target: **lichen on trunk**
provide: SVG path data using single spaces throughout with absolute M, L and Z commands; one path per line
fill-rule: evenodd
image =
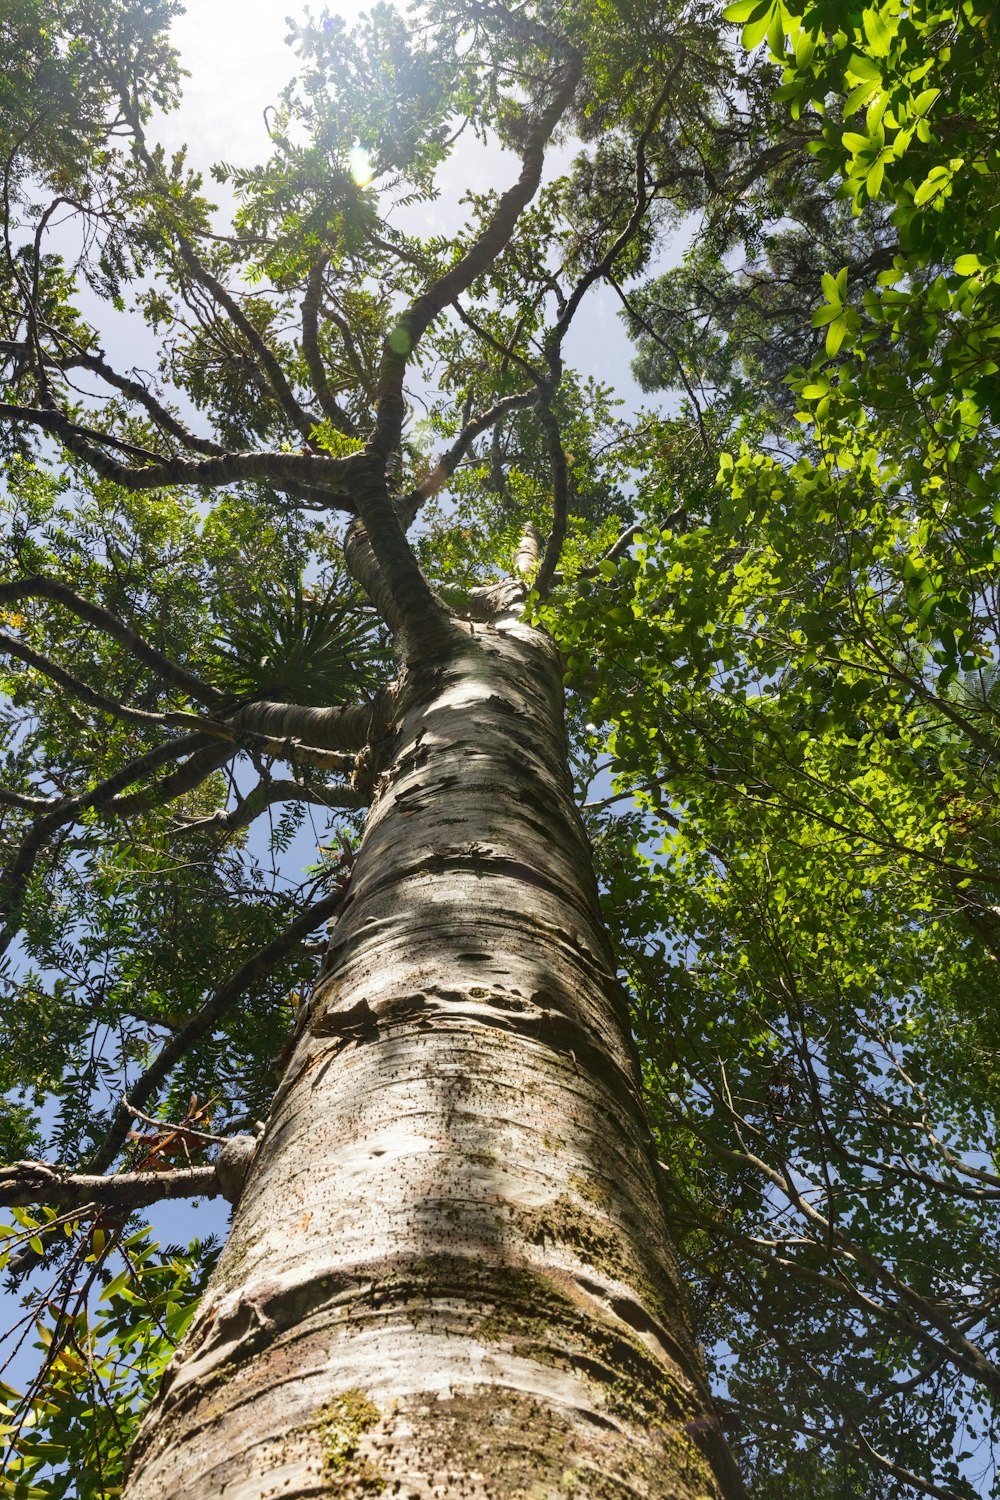
M 236 1210 L 231 1235 L 196 1320 L 166 1376 L 133 1450 L 127 1500 L 398 1495 L 402 1497 L 640 1496 L 711 1500 L 743 1494 L 708 1400 L 667 1234 L 625 1002 L 603 926 L 589 851 L 568 778 L 559 657 L 550 639 L 511 612 L 481 624 L 453 620 L 449 649 L 407 662 L 392 722 L 375 750 L 373 801 L 365 834 L 310 1007 Z

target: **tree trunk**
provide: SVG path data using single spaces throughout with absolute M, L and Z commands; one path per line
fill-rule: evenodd
M 488 625 L 455 624 L 455 649 L 444 659 L 408 665 L 389 738 L 376 749 L 378 775 L 365 835 L 309 1011 L 238 1204 L 229 1240 L 193 1327 L 170 1367 L 133 1450 L 126 1500 L 394 1495 L 403 1497 L 642 1496 L 710 1500 L 743 1494 L 707 1398 L 666 1229 L 628 1017 L 601 918 L 586 838 L 570 792 L 558 657 L 550 640 L 509 613 Z

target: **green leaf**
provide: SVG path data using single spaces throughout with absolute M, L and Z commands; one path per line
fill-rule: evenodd
M 867 190 L 873 198 L 878 196 L 883 183 L 885 172 L 884 162 L 881 157 L 873 165 L 867 174 L 866 183 Z
M 724 18 L 730 22 L 742 24 L 770 10 L 771 0 L 735 0 L 735 3 L 728 5 L 723 12 Z
M 927 202 L 941 190 L 950 179 L 950 174 L 941 168 L 935 167 L 918 187 L 913 196 L 914 205 L 920 206 Z
M 927 114 L 941 94 L 941 90 L 937 88 L 930 88 L 923 91 L 913 100 L 912 109 L 915 114 L 923 116 Z
M 822 288 L 830 304 L 839 306 L 842 299 L 842 293 L 839 278 L 829 273 L 824 273 L 821 280 Z
M 882 74 L 877 64 L 870 58 L 864 54 L 852 52 L 848 60 L 847 71 L 857 79 L 873 81 L 880 84 L 882 80 Z
M 753 50 L 765 37 L 778 15 L 778 5 L 772 0 L 767 7 L 745 25 L 741 37 L 743 47 L 748 51 Z
M 131 1272 L 127 1266 L 123 1271 L 114 1277 L 102 1290 L 99 1297 L 99 1301 L 109 1301 L 131 1282 Z
M 847 317 L 841 316 L 828 325 L 825 343 L 825 348 L 827 356 L 832 358 L 838 353 L 849 331 Z
M 862 16 L 863 24 L 871 53 L 876 57 L 885 56 L 889 52 L 892 41 L 892 33 L 879 12 L 873 9 L 864 9 Z
M 867 79 L 858 84 L 848 95 L 843 110 L 843 117 L 847 118 L 865 106 L 879 92 L 881 81 L 880 79 Z

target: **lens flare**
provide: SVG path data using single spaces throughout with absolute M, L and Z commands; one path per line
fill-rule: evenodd
M 355 183 L 360 187 L 366 186 L 373 178 L 374 172 L 370 156 L 365 148 L 356 142 L 348 152 L 348 162 L 350 173 Z

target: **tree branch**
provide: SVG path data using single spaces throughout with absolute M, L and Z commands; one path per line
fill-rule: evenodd
M 218 754 L 220 749 L 205 734 L 196 733 L 165 742 L 139 757 L 88 791 L 56 801 L 48 812 L 36 820 L 27 831 L 16 854 L 0 880 L 0 898 L 4 900 L 3 926 L 0 930 L 0 955 L 6 951 L 17 930 L 12 924 L 20 914 L 27 882 L 40 852 L 50 835 L 76 819 L 80 813 L 91 809 L 119 813 L 125 811 L 121 803 L 115 806 L 119 793 L 146 775 L 190 750 L 193 761 L 195 752 L 211 747 Z M 224 752 L 226 760 L 236 751 L 235 743 Z
M 343 545 L 344 558 L 349 571 L 364 590 L 394 637 L 400 633 L 403 625 L 402 617 L 380 567 L 366 529 L 361 520 L 355 519 L 348 526 Z
M 646 148 L 659 119 L 684 60 L 686 50 L 678 43 L 680 54 L 667 76 L 646 121 L 637 143 L 635 174 L 635 202 L 628 221 L 607 251 L 579 280 L 568 297 L 557 321 L 544 340 L 553 380 L 558 380 L 561 369 L 561 343 L 585 294 L 595 282 L 608 274 L 618 256 L 634 238 L 640 227 L 650 202 L 650 196 L 646 181 Z
M 357 427 L 337 401 L 330 387 L 328 376 L 319 348 L 318 331 L 318 318 L 323 286 L 323 277 L 330 258 L 326 255 L 319 258 L 309 272 L 306 291 L 301 304 L 302 349 L 317 398 L 324 414 L 334 428 L 345 435 L 354 436 Z
M 186 816 L 179 818 L 174 833 L 174 837 L 184 837 L 194 833 L 213 832 L 229 833 L 250 825 L 260 815 L 276 803 L 290 801 L 308 802 L 319 806 L 352 809 L 366 805 L 367 800 L 359 789 L 347 784 L 326 783 L 322 788 L 312 788 L 295 782 L 265 780 L 258 784 L 229 811 L 221 810 L 204 817 Z
M 396 510 L 405 529 L 411 524 L 424 501 L 436 494 L 449 480 L 477 437 L 496 426 L 508 413 L 530 407 L 538 402 L 537 389 L 502 397 L 488 409 L 465 424 L 457 439 L 437 460 L 434 466 L 422 481 L 397 502 Z
M 140 1109 L 152 1098 L 184 1055 L 215 1027 L 251 985 L 293 952 L 306 937 L 335 914 L 344 900 L 344 891 L 339 889 L 305 909 L 283 932 L 247 958 L 198 1010 L 185 1025 L 166 1041 L 157 1056 L 129 1091 L 129 1104 Z M 123 1103 L 118 1106 L 104 1137 L 85 1166 L 88 1173 L 104 1173 L 112 1163 L 124 1144 L 130 1127 L 131 1115 Z
M 65 356 L 53 354 L 45 357 L 46 365 L 64 374 L 71 369 L 83 369 L 95 374 L 127 398 L 140 404 L 159 427 L 192 451 L 210 455 L 219 455 L 226 451 L 221 445 L 211 440 L 198 437 L 139 381 L 121 374 L 108 364 L 104 357 L 74 345 L 74 352 Z M 0 339 L 0 352 L 16 358 L 27 356 L 31 351 L 26 343 Z M 50 330 L 56 338 L 62 337 L 57 330 Z
M 327 708 L 298 705 L 261 700 L 243 705 L 226 718 L 226 724 L 234 729 L 283 740 L 294 738 L 327 751 L 360 751 L 369 741 L 372 718 L 378 703 L 377 699 L 370 703 L 348 704 Z M 335 762 L 333 768 L 339 768 L 342 762 Z
M 543 601 L 551 589 L 566 533 L 570 486 L 570 478 L 558 422 L 548 400 L 539 403 L 539 418 L 546 435 L 553 488 L 552 505 L 553 509 L 552 524 L 540 566 L 532 586 Z
M 245 480 L 301 484 L 323 489 L 329 496 L 328 507 L 351 512 L 353 508 L 344 492 L 352 459 L 309 454 L 259 451 L 230 452 L 197 460 L 177 456 L 162 458 L 154 454 L 146 467 L 132 468 L 109 457 L 96 444 L 109 438 L 95 429 L 80 428 L 60 411 L 0 403 L 0 417 L 38 428 L 60 438 L 69 452 L 80 458 L 99 475 L 133 492 L 179 485 L 214 487 Z
M 406 541 L 385 488 L 384 475 L 388 460 L 398 444 L 405 413 L 403 382 L 410 357 L 433 320 L 494 262 L 511 237 L 521 213 L 539 187 L 547 142 L 571 101 L 580 76 L 581 64 L 577 50 L 550 29 L 496 8 L 476 7 L 477 13 L 487 21 L 532 34 L 532 39 L 558 60 L 551 86 L 550 98 L 527 133 L 519 178 L 500 198 L 489 222 L 458 262 L 420 294 L 398 320 L 385 342 L 379 371 L 376 422 L 365 449 L 366 465 L 357 468 L 353 491 L 376 556 L 411 638 L 424 630 L 427 645 L 443 644 L 442 626 L 446 611 L 429 587 Z
M 215 1165 L 118 1174 L 114 1176 L 71 1173 L 61 1166 L 38 1161 L 22 1161 L 0 1168 L 0 1205 L 20 1207 L 41 1203 L 62 1209 L 79 1208 L 114 1207 L 131 1211 L 167 1199 L 220 1196 L 223 1190 L 219 1182 Z
M 202 703 L 217 704 L 223 695 L 189 670 L 174 662 L 146 641 L 133 627 L 108 610 L 83 598 L 58 580 L 41 575 L 32 576 L 0 584 L 0 605 L 15 603 L 26 598 L 46 598 L 63 605 L 83 621 L 94 626 L 124 646 L 165 681 Z
M 0 655 L 8 655 L 23 662 L 66 690 L 83 703 L 121 721 L 149 726 L 175 728 L 204 728 L 206 732 L 224 733 L 222 724 L 182 711 L 161 713 L 131 708 L 96 691 L 47 657 L 27 646 L 6 631 L 0 630 Z

